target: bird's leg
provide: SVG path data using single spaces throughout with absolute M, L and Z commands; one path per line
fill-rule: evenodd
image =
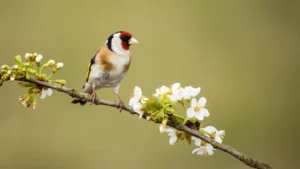
M 124 103 L 121 98 L 118 94 L 119 89 L 120 85 L 118 84 L 117 86 L 113 88 L 114 92 L 114 93 L 118 98 L 119 102 L 118 103 L 117 109 L 120 109 L 120 113 L 122 111 L 124 104 Z
M 92 101 L 91 106 L 93 103 L 94 105 L 97 98 L 96 90 L 96 86 L 93 82 L 92 86 L 92 90 L 93 90 L 91 95 L 92 99 Z

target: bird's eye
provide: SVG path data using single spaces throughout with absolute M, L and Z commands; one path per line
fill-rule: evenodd
M 119 38 L 123 41 L 128 41 L 129 39 L 130 38 L 126 36 L 122 36 Z

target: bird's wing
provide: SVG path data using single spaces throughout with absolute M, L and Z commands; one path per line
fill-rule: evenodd
M 93 57 L 90 62 L 88 66 L 88 70 L 86 74 L 86 82 L 88 82 L 91 70 L 92 65 L 96 64 L 95 63 L 96 57 L 100 50 L 100 48 Z

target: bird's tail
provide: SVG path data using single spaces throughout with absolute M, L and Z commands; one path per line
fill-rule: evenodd
M 79 104 L 83 106 L 84 105 L 88 102 L 87 101 L 83 99 L 79 98 L 74 99 L 71 103 L 75 104 Z

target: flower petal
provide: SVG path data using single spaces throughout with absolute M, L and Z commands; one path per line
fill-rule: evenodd
M 169 143 L 171 144 L 169 145 L 174 145 L 178 138 L 176 135 L 171 137 L 170 138 Z
M 206 108 L 201 108 L 200 113 L 200 115 L 201 113 L 203 117 L 209 117 L 210 113 L 209 112 Z
M 218 131 L 217 130 L 215 127 L 211 126 L 206 126 L 208 127 L 203 128 L 204 131 L 210 134 Z
M 192 136 L 192 140 L 194 140 L 194 144 L 197 146 L 200 146 L 201 144 L 201 139 L 197 138 Z
M 201 97 L 198 102 L 198 106 L 200 107 L 204 107 L 206 105 L 207 99 L 205 97 Z
M 136 86 L 135 85 L 134 92 L 134 96 L 138 98 L 140 98 L 142 95 L 142 91 L 140 87 Z
M 188 107 L 186 114 L 187 112 L 187 117 L 190 118 L 194 117 L 195 116 L 195 112 L 193 108 L 191 106 L 189 109 Z
M 43 88 L 41 95 L 40 99 L 41 97 L 41 99 L 45 99 L 45 98 L 47 94 L 45 90 Z
M 192 93 L 191 92 L 192 97 L 196 97 L 200 92 L 201 88 L 199 87 L 197 88 L 193 88 Z
M 196 148 L 192 151 L 192 155 L 193 154 L 197 152 L 198 155 L 198 151 L 199 152 L 201 148 Z
M 166 131 L 168 133 L 172 135 L 174 135 L 176 132 L 177 131 L 171 128 L 167 128 Z
M 162 133 L 166 131 L 166 127 L 165 126 L 161 124 L 159 128 L 160 132 Z
M 129 102 L 129 106 L 133 107 L 135 103 L 136 104 L 138 102 L 138 101 L 139 100 L 134 97 L 132 97 Z
M 176 95 L 170 95 L 166 96 L 173 102 L 176 102 L 177 100 L 177 99 Z
M 223 140 L 218 136 L 216 136 L 214 140 L 219 143 L 222 143 Z
M 219 136 L 225 136 L 225 131 L 223 130 L 221 130 L 217 132 Z
M 171 88 L 172 88 L 172 92 L 178 90 L 179 86 L 180 88 L 180 83 L 174 83 Z
M 48 96 L 51 96 L 53 93 L 52 89 L 48 88 L 47 93 Z
M 214 151 L 214 149 L 212 145 L 208 144 L 207 143 L 206 148 L 208 155 L 213 155 Z
M 199 120 L 203 120 L 204 118 L 203 113 L 201 113 L 201 110 L 200 112 L 196 112 L 195 115 L 195 117 Z
M 191 102 L 191 107 L 193 107 L 193 108 L 197 106 L 197 101 L 194 97 Z

